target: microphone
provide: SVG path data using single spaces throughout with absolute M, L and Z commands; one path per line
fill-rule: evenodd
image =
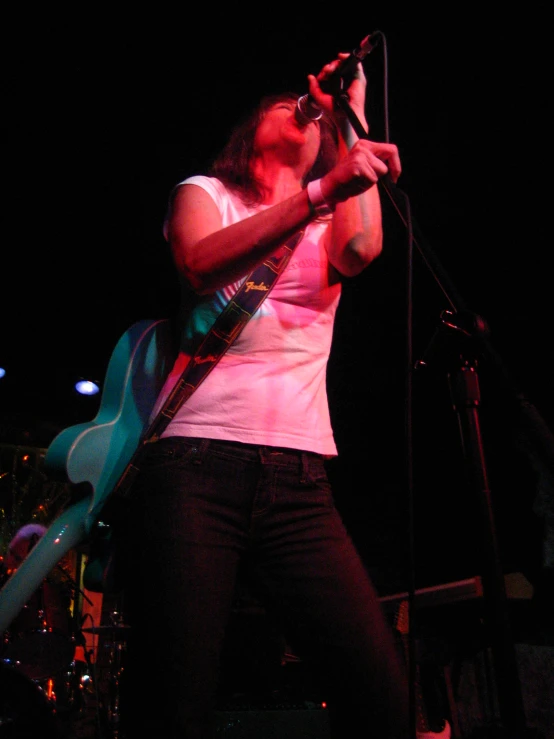
M 348 57 L 341 61 L 333 73 L 324 81 L 320 83 L 320 87 L 324 92 L 333 93 L 339 88 L 343 79 L 353 76 L 357 68 L 357 64 L 363 60 L 377 45 L 381 32 L 376 31 L 364 38 L 356 49 L 354 49 Z M 322 117 L 322 110 L 308 93 L 298 99 L 295 111 L 295 115 L 297 122 L 301 125 L 307 125 L 311 122 L 318 120 Z

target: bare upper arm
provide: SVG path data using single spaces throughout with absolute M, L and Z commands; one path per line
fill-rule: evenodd
M 178 187 L 172 199 L 168 217 L 168 224 L 167 233 L 173 256 L 178 269 L 187 272 L 187 264 L 195 247 L 201 240 L 222 228 L 222 221 L 220 213 L 211 196 L 199 185 L 187 184 Z

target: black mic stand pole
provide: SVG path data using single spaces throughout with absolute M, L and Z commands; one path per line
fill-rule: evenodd
M 520 681 L 514 644 L 508 614 L 505 582 L 500 559 L 479 418 L 480 395 L 477 368 L 477 357 L 472 345 L 474 339 L 479 342 L 481 349 L 487 350 L 485 322 L 478 316 L 473 316 L 465 307 L 441 265 L 431 250 L 413 239 L 455 313 L 446 312 L 442 315 L 449 317 L 437 331 L 434 338 L 439 338 L 441 331 L 450 330 L 463 337 L 466 344 L 462 351 L 457 350 L 453 352 L 457 366 L 451 369 L 448 375 L 454 407 L 458 417 L 462 448 L 468 471 L 468 482 L 477 494 L 482 516 L 482 539 L 485 564 L 482 577 L 487 629 L 496 679 L 500 717 L 505 736 L 515 739 L 535 735 L 527 729 Z M 335 104 L 344 111 L 360 139 L 370 139 L 349 103 L 347 94 L 339 90 L 334 95 Z M 406 219 L 396 197 L 399 191 L 388 177 L 381 180 L 380 184 L 394 205 L 405 225 L 412 229 L 411 219 Z M 554 468 L 554 446 L 550 446 L 550 437 L 544 434 L 544 423 L 541 429 L 536 428 L 536 411 L 527 429 L 540 433 L 539 442 Z M 455 314 L 461 314 L 462 322 L 456 323 Z M 529 404 L 521 408 L 528 416 Z M 497 365 L 499 359 L 491 353 Z M 503 380 L 509 379 L 503 370 Z

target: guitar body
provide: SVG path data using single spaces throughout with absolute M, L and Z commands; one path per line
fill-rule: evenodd
M 0 632 L 5 631 L 51 570 L 67 552 L 81 543 L 88 537 L 100 511 L 137 448 L 141 435 L 145 431 L 155 402 L 173 364 L 175 356 L 169 319 L 139 321 L 128 329 L 119 340 L 110 358 L 98 413 L 92 421 L 69 427 L 56 436 L 46 451 L 44 466 L 55 476 L 89 491 L 85 496 L 70 506 L 55 519 L 24 560 L 0 590 Z
M 146 427 L 155 402 L 174 360 L 169 320 L 155 321 L 142 321 L 133 325 L 119 340 L 109 362 L 99 412 L 92 422 L 79 424 L 65 429 L 52 442 L 47 450 L 44 462 L 46 468 L 55 473 L 64 475 L 69 482 L 76 484 L 87 482 L 93 487 L 93 494 L 86 524 L 87 533 L 136 449 L 141 435 Z

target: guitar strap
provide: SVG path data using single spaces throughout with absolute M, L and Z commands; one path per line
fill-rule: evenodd
M 302 231 L 295 234 L 260 265 L 250 273 L 220 314 L 199 346 L 161 408 L 140 439 L 136 449 L 122 474 L 113 489 L 96 522 L 90 541 L 88 560 L 83 573 L 83 582 L 86 588 L 93 592 L 118 594 L 124 585 L 117 565 L 118 557 L 114 525 L 120 524 L 128 509 L 132 484 L 140 468 L 139 454 L 146 444 L 156 441 L 181 406 L 201 384 L 241 332 L 265 299 L 290 260 L 294 249 L 303 236 Z
M 287 242 L 250 273 L 218 317 L 202 341 L 158 413 L 141 438 L 138 447 L 110 496 L 125 500 L 129 498 L 131 485 L 139 470 L 138 455 L 145 444 L 157 441 L 180 407 L 186 401 L 205 379 L 242 331 L 251 317 L 260 307 L 288 263 L 296 246 L 302 238 L 304 230 L 292 236 Z

